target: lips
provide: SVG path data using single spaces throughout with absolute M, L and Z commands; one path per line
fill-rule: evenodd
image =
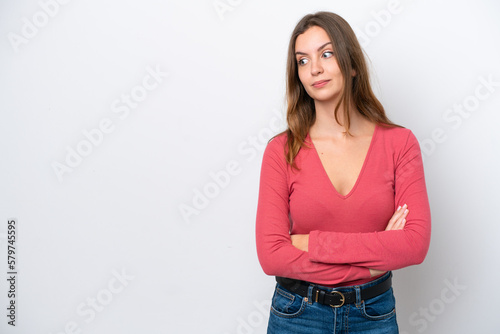
M 321 81 L 317 81 L 312 84 L 312 86 L 316 88 L 320 88 L 326 85 L 330 80 L 319 80 Z

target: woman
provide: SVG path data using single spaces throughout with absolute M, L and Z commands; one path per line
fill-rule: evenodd
M 421 263 L 425 257 L 430 243 L 430 213 L 420 148 L 417 139 L 410 130 L 394 124 L 386 117 L 383 107 L 372 92 L 363 53 L 354 33 L 346 21 L 334 13 L 319 12 L 304 17 L 297 25 L 290 39 L 287 66 L 287 130 L 270 139 L 263 156 L 256 224 L 256 236 L 258 257 L 265 274 L 277 276 L 267 333 L 398 333 L 393 292 L 391 285 L 392 270 Z

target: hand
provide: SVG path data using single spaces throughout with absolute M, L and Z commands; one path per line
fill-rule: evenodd
M 299 249 L 300 250 L 307 252 L 308 252 L 308 246 L 309 234 L 293 234 L 295 235 L 291 235 L 291 237 L 292 245 Z
M 406 221 L 406 215 L 407 217 L 409 211 L 406 204 L 404 204 L 402 208 L 400 205 L 391 218 L 385 230 L 385 231 L 394 230 L 401 230 L 404 228 Z
M 401 230 L 403 229 L 406 222 L 406 217 L 409 211 L 406 204 L 404 204 L 402 208 L 400 205 L 391 218 L 385 230 L 387 231 L 392 230 Z M 383 271 L 369 268 L 370 273 L 371 277 L 373 277 L 381 275 L 387 272 Z
M 386 271 L 383 271 L 374 269 L 370 269 L 369 268 L 371 277 L 378 276 L 382 274 L 386 273 Z
M 408 214 L 409 210 L 407 208 L 407 204 L 404 204 L 402 208 L 401 205 L 395 212 L 388 223 L 387 227 L 386 227 L 385 231 L 394 230 L 401 230 L 403 229 L 406 222 L 406 218 Z M 386 273 L 386 271 L 384 271 L 373 269 L 369 269 L 371 277 L 379 276 L 380 275 Z

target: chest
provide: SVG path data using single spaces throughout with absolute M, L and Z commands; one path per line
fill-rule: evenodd
M 322 168 L 333 187 L 340 195 L 344 196 L 348 195 L 355 185 L 363 168 L 366 159 L 369 151 L 371 140 L 371 136 L 346 143 L 334 143 L 330 141 L 318 141 L 314 142 L 314 147 Z
M 370 232 L 384 229 L 394 211 L 395 168 L 390 152 L 379 150 L 370 150 L 365 145 L 365 154 L 355 154 L 337 151 L 336 154 L 324 154 L 321 159 L 321 147 L 312 148 L 299 152 L 301 170 L 296 173 L 290 173 L 289 188 L 290 221 L 293 233 L 308 233 L 313 230 L 348 232 Z

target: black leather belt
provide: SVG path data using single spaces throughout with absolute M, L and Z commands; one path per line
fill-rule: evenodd
M 307 297 L 310 284 L 314 286 L 312 293 L 313 301 L 322 304 L 331 306 L 335 308 L 343 306 L 345 304 L 356 303 L 356 292 L 354 288 L 348 288 L 348 292 L 344 290 L 347 288 L 341 287 L 338 288 L 339 291 L 335 290 L 331 291 L 325 290 L 314 284 L 308 282 L 281 277 L 276 277 L 276 281 L 284 288 L 303 297 Z M 382 294 L 391 288 L 392 282 L 392 271 L 386 279 L 372 286 L 365 288 L 361 288 L 360 294 L 361 300 L 366 300 Z

